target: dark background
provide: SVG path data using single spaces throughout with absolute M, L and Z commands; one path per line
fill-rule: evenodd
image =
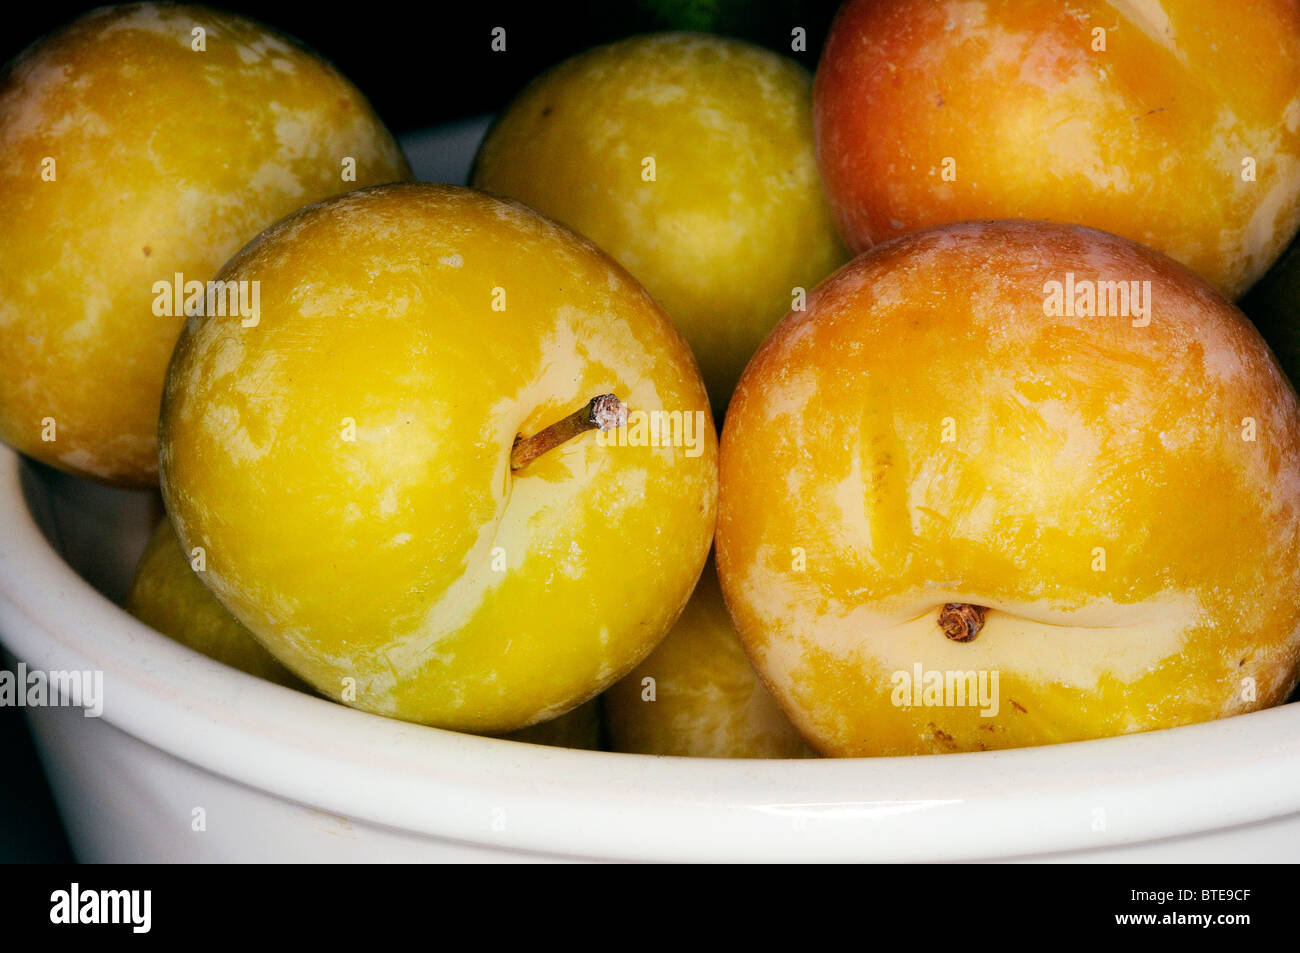
M 411 7 L 380 3 L 324 9 L 324 5 L 286 2 L 209 4 L 257 19 L 299 39 L 329 59 L 364 92 L 389 127 L 398 135 L 444 122 L 501 110 L 528 81 L 547 68 L 586 48 L 638 33 L 669 29 L 698 30 L 743 38 L 782 53 L 812 69 L 839 0 L 561 0 L 527 3 L 485 1 L 478 3 L 435 3 Z M 19 709 L 0 708 L 0 862 L 70 861 L 71 854 Z M 48 2 L 7 7 L 0 36 L 0 63 L 6 63 L 41 36 L 103 3 Z M 796 26 L 807 30 L 807 52 L 791 52 L 791 31 Z M 492 29 L 506 28 L 506 52 L 491 51 Z
M 398 134 L 445 121 L 499 110 L 537 73 L 590 46 L 642 32 L 667 29 L 693 29 L 740 37 L 782 52 L 812 69 L 839 0 L 555 0 L 526 3 L 485 1 L 476 3 L 435 3 L 413 6 L 378 3 L 341 5 L 328 12 L 325 4 L 273 2 L 208 4 L 250 16 L 297 38 L 327 57 L 367 95 L 381 117 Z M 4 30 L 0 32 L 0 62 L 7 62 L 35 39 L 86 11 L 106 4 L 52 2 L 40 4 L 17 4 L 5 10 Z M 791 30 L 798 25 L 807 30 L 807 53 L 790 51 Z M 506 28 L 507 48 L 504 53 L 491 51 L 491 30 L 498 26 Z
M 22 712 L 17 708 L 0 706 L 0 807 L 0 863 L 68 862 L 73 858 L 59 821 L 35 751 L 29 738 Z

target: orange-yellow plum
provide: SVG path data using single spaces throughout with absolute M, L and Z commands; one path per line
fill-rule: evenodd
M 1253 325 L 1207 283 L 1167 257 L 1117 236 L 1075 226 L 1016 221 L 930 227 L 877 246 L 838 272 L 779 325 L 746 370 L 728 412 L 722 440 L 717 561 L 722 588 L 746 650 L 802 734 L 825 755 L 891 755 L 1003 748 L 1091 738 L 1206 721 L 1279 703 L 1296 683 L 1300 653 L 1300 415 L 1295 392 Z
M 1294 0 L 1144 0 L 1135 3 L 1112 0 L 850 0 L 840 10 L 822 53 L 814 87 L 819 164 L 841 233 L 855 252 L 919 227 L 961 220 L 1027 218 L 1085 225 L 1119 234 L 1162 251 L 1192 268 L 1230 297 L 1237 298 L 1265 272 L 1300 228 L 1300 8 Z

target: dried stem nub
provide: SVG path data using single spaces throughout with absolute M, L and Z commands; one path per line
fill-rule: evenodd
M 945 604 L 938 617 L 938 625 L 949 639 L 958 642 L 969 642 L 975 639 L 984 625 L 987 608 L 975 605 L 962 603 Z
M 614 394 L 603 394 L 593 398 L 580 409 L 531 436 L 517 436 L 511 450 L 511 471 L 518 471 L 548 451 L 589 430 L 609 430 L 624 425 L 627 420 L 627 408 Z

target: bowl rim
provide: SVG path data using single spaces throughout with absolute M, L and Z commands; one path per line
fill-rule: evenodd
M 744 760 L 698 759 L 569 750 L 474 736 L 387 719 L 279 686 L 229 668 L 151 630 L 97 591 L 68 565 L 41 532 L 26 500 L 23 475 L 39 484 L 37 473 L 10 448 L 0 449 L 0 642 L 30 670 L 103 670 L 105 702 L 102 721 L 186 763 L 274 796 L 386 828 L 500 850 L 568 857 L 692 861 L 927 860 L 1010 858 L 1109 848 L 1263 822 L 1300 811 L 1300 705 L 1284 706 L 1213 722 L 1100 740 L 979 753 L 839 760 Z

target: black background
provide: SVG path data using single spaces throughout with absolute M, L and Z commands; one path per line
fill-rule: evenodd
M 398 134 L 445 121 L 499 110 L 535 74 L 590 46 L 642 32 L 664 29 L 700 29 L 750 40 L 782 52 L 812 69 L 838 2 L 829 0 L 559 0 L 524 3 L 487 1 L 478 3 L 403 5 L 384 4 L 224 3 L 215 6 L 250 16 L 297 38 L 327 57 L 367 95 L 381 117 Z M 102 3 L 19 4 L 6 10 L 0 37 L 0 62 L 7 62 L 36 38 Z M 793 53 L 790 48 L 791 30 L 798 25 L 807 30 L 807 53 Z M 492 28 L 506 28 L 507 50 L 503 53 L 491 51 Z
M 21 711 L 17 708 L 0 706 L 0 807 L 0 863 L 68 862 L 72 856 L 43 777 L 37 756 L 29 738 Z
M 786 925 L 799 943 L 814 942 L 824 928 L 806 924 L 814 910 L 850 911 L 858 945 L 869 946 L 887 937 L 890 946 L 924 949 L 1006 947 L 1127 939 L 1122 948 L 1156 946 L 1238 948 L 1284 945 L 1294 901 L 1287 871 L 1228 865 L 1196 868 L 1135 865 L 1105 869 L 1031 865 L 973 866 L 961 868 L 971 883 L 941 883 L 929 866 L 813 871 L 725 871 L 730 890 L 705 882 L 714 872 L 671 870 L 675 889 L 669 902 L 633 889 L 611 898 L 605 868 L 563 868 L 540 878 L 528 867 L 457 870 L 455 880 L 398 867 L 358 870 L 317 867 L 239 869 L 197 866 L 100 870 L 32 869 L 10 889 L 3 942 L 28 941 L 18 948 L 64 949 L 103 942 L 110 949 L 154 942 L 169 950 L 188 949 L 200 937 L 206 946 L 284 943 L 286 947 L 367 948 L 420 939 L 437 949 L 450 944 L 537 947 L 570 911 L 579 913 L 578 927 L 612 945 L 682 944 L 686 937 L 700 945 L 777 944 L 773 927 Z M 51 926 L 48 920 L 53 890 L 66 890 L 74 878 L 84 890 L 151 889 L 152 931 L 136 936 L 128 926 Z M 1248 914 L 1248 925 L 1116 925 L 1116 914 Z M 1178 890 L 1249 889 L 1248 899 L 1159 903 L 1132 900 L 1133 891 Z M 763 894 L 775 901 L 758 908 L 740 892 L 746 874 L 763 880 Z

